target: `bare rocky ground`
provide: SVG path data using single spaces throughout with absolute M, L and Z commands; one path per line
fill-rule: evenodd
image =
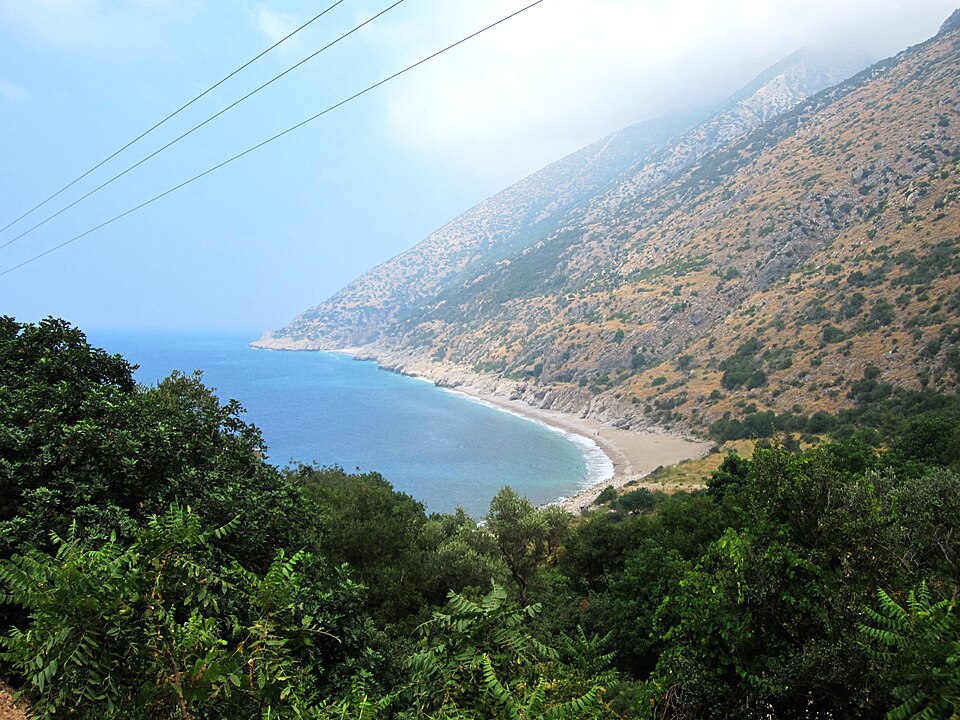
M 0 680 L 0 720 L 28 720 L 29 716 L 23 708 L 22 703 L 16 703 L 13 699 L 13 693 L 12 689 Z

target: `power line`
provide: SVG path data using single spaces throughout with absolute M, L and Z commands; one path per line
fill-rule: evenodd
M 100 224 L 12 267 L 0 272 L 1 277 L 56 251 L 157 201 L 241 158 L 287 135 L 387 83 L 517 16 L 545 1 L 536 0 L 528 5 L 418 61 L 346 98 L 318 113 L 208 169 Z
M 139 135 L 128 143 L 36 205 L 0 229 L 1 233 L 39 209 L 115 157 L 208 94 L 234 76 L 335 8 L 346 0 L 338 0 L 336 2 L 242 65 Z
M 127 174 L 138 167 L 206 125 L 299 67 L 335 45 L 380 17 L 406 0 L 397 0 L 393 4 L 340 36 L 312 54 L 272 78 L 255 89 L 148 155 L 77 199 L 6 242 L 0 245 L 0 251 L 44 225 Z

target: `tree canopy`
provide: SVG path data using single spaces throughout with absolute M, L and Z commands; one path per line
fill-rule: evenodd
M 197 376 L 174 375 L 150 388 L 137 386 L 129 362 L 90 346 L 80 331 L 57 319 L 29 326 L 4 317 L 0 321 L 0 634 L 0 671 L 22 691 L 37 718 L 221 718 L 376 718 L 465 720 L 469 718 L 957 717 L 960 584 L 960 475 L 957 471 L 956 419 L 939 404 L 879 427 L 875 445 L 856 435 L 801 451 L 774 444 L 745 457 L 729 453 L 701 490 L 671 495 L 634 490 L 574 517 L 557 508 L 537 509 L 509 487 L 497 493 L 482 524 L 462 512 L 428 515 L 422 505 L 377 474 L 304 466 L 280 470 L 264 462 L 261 433 L 241 419 L 241 406 L 218 399 Z

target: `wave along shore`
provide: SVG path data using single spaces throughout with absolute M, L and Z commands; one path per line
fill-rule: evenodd
M 581 505 L 590 505 L 606 485 L 617 487 L 639 480 L 658 468 L 705 455 L 713 443 L 689 439 L 676 433 L 654 429 L 640 431 L 620 429 L 590 417 L 534 406 L 523 400 L 513 391 L 511 384 L 455 366 L 450 363 L 411 358 L 374 347 L 343 347 L 332 351 L 359 359 L 374 361 L 383 369 L 428 381 L 441 388 L 456 392 L 500 410 L 510 412 L 558 431 L 579 446 L 587 459 L 588 477 L 582 490 L 571 497 L 559 497 L 556 503 L 575 513 Z M 265 338 L 251 344 L 262 349 L 287 350 L 308 350 L 308 348 L 294 348 Z
M 641 479 L 660 466 L 670 465 L 706 454 L 712 443 L 692 440 L 664 431 L 636 431 L 613 428 L 596 420 L 562 412 L 534 407 L 519 399 L 511 399 L 489 394 L 482 389 L 461 384 L 456 391 L 500 409 L 508 411 L 562 432 L 585 451 L 590 463 L 589 447 L 597 448 L 607 458 L 597 464 L 604 470 L 588 477 L 589 484 L 572 497 L 560 497 L 556 502 L 572 512 L 578 511 L 580 505 L 590 505 L 605 486 L 612 485 L 619 488 L 628 483 Z
M 445 388 L 441 386 L 439 388 L 486 406 L 536 423 L 549 430 L 561 434 L 567 441 L 576 445 L 585 459 L 587 470 L 587 477 L 581 483 L 583 491 L 595 485 L 612 480 L 615 475 L 615 465 L 609 454 L 601 448 L 596 440 L 583 434 L 583 431 L 574 431 L 536 416 L 531 411 L 536 409 L 520 401 L 515 401 L 526 406 L 522 408 L 515 407 L 508 401 L 475 395 L 456 389 Z

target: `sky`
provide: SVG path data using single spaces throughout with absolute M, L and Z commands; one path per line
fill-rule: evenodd
M 78 236 L 322 111 L 458 40 L 528 5 L 533 0 L 404 0 L 370 23 L 164 151 L 22 237 L 24 232 L 397 1 L 343 0 L 322 17 L 0 235 L 0 273 L 69 240 L 65 247 L 0 277 L 0 312 L 31 323 L 52 314 L 84 328 L 244 330 L 254 337 L 328 297 L 364 271 L 401 253 L 473 205 L 521 178 L 614 130 L 670 111 L 722 100 L 769 66 L 800 47 L 843 47 L 882 59 L 934 34 L 959 0 L 549 0 L 210 174 L 83 237 Z M 0 0 L 0 228 L 20 216 L 336 1 L 332 0 Z

